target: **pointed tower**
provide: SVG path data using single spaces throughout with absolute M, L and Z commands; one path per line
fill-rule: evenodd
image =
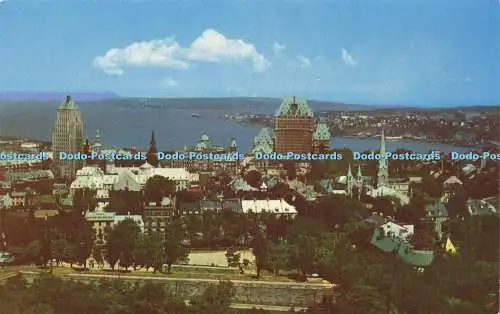
M 98 129 L 97 128 L 94 141 L 93 150 L 97 152 L 100 152 L 102 146 L 100 133 Z
M 360 200 L 362 192 L 363 192 L 363 178 L 361 170 L 361 167 L 359 163 L 358 166 L 357 178 L 358 196 L 358 200 Z
M 89 142 L 88 137 L 85 141 L 85 142 L 83 146 L 83 153 L 89 155 L 91 154 L 91 146 Z
M 354 185 L 354 178 L 352 174 L 351 167 L 351 165 L 349 164 L 347 176 L 346 175 L 347 192 L 350 197 L 352 197 L 352 192 Z
M 158 160 L 156 144 L 154 131 L 153 129 L 151 136 L 150 144 L 149 149 L 147 155 L 147 162 L 153 166 L 156 167 L 158 166 Z
M 237 143 L 235 137 L 232 137 L 229 147 L 229 152 L 236 152 L 237 150 Z
M 382 128 L 380 148 L 380 152 L 379 152 L 382 157 L 379 161 L 378 167 L 377 182 L 377 188 L 384 186 L 388 186 L 389 175 L 388 172 L 388 161 L 385 157 L 386 150 L 385 149 L 385 141 L 384 128 Z

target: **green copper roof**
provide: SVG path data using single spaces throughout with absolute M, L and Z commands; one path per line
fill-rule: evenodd
M 273 141 L 270 130 L 267 128 L 262 128 L 254 139 L 254 143 L 258 143 L 256 142 L 262 143 L 266 143 L 270 145 L 274 144 L 273 143 Z
M 404 246 L 400 247 L 400 252 L 399 254 L 402 259 L 408 264 L 415 266 L 423 267 L 428 266 L 432 263 L 434 256 L 434 252 L 432 251 L 414 250 L 410 249 L 406 252 L 401 252 L 401 250 L 405 250 Z
M 387 253 L 393 252 L 397 252 L 401 259 L 406 263 L 414 266 L 418 266 L 423 267 L 428 266 L 432 263 L 434 256 L 434 251 L 418 250 L 411 249 L 409 244 L 395 237 L 385 236 L 382 233 L 377 227 L 373 233 L 371 241 L 372 244 L 381 250 Z
M 253 150 L 253 152 L 271 153 L 273 150 L 273 139 L 270 132 L 268 128 L 262 128 L 259 133 L 254 139 Z
M 329 141 L 331 138 L 331 134 L 329 130 L 329 128 L 325 122 L 321 121 L 319 122 L 318 123 L 316 129 L 313 135 L 313 139 L 315 140 L 322 141 Z
M 293 116 L 295 117 L 300 116 L 309 117 L 313 117 L 313 113 L 309 107 L 306 100 L 301 98 L 295 97 L 288 97 L 284 98 L 280 106 L 274 115 L 277 117 Z
M 196 146 L 196 150 L 206 150 L 212 148 L 212 144 L 211 140 L 209 136 L 205 134 L 203 134 L 200 139 Z
M 320 182 L 319 180 L 319 184 L 328 192 L 326 193 L 333 193 L 333 189 L 329 181 L 327 180 L 322 180 Z
M 72 97 L 68 95 L 66 98 L 65 102 L 58 108 L 61 109 L 66 109 L 68 110 L 77 109 L 77 108 L 73 102 L 71 98 Z

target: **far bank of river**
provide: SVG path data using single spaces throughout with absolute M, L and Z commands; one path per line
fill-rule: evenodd
M 453 152 L 467 152 L 473 150 L 473 148 L 440 143 L 433 143 L 420 141 L 409 139 L 399 139 L 395 140 L 386 140 L 386 151 L 394 151 L 397 149 L 404 149 L 414 151 L 412 152 L 425 153 L 431 151 L 439 151 L 445 154 Z M 380 149 L 380 139 L 374 138 L 363 138 L 341 137 L 333 137 L 331 143 L 331 148 L 348 148 L 354 151 L 358 151 L 358 152 L 374 150 L 376 151 Z

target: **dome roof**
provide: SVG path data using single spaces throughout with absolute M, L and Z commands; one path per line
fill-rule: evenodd
M 298 117 L 302 116 L 305 117 L 313 117 L 313 113 L 309 107 L 306 100 L 302 98 L 294 97 L 288 97 L 284 98 L 280 106 L 274 115 L 277 117 L 293 116 Z
M 201 141 L 210 141 L 210 139 L 208 135 L 204 134 L 201 136 Z
M 231 139 L 230 146 L 231 148 L 235 148 L 237 147 L 237 143 L 235 138 L 234 137 Z
M 316 129 L 313 135 L 313 139 L 315 140 L 322 141 L 326 141 L 331 139 L 331 134 L 329 130 L 329 128 L 325 122 L 321 121 L 317 124 L 317 125 Z

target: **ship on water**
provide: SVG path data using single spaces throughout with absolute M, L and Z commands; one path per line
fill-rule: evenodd
M 200 114 L 198 113 L 192 113 L 192 117 L 199 118 L 200 116 Z

